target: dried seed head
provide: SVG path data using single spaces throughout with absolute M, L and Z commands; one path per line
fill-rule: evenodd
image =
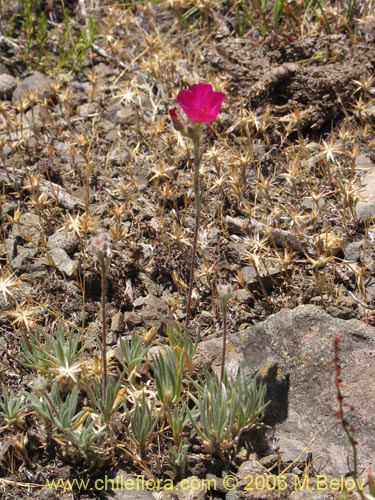
M 224 284 L 218 284 L 217 287 L 217 291 L 221 309 L 223 310 L 226 309 L 228 303 L 233 293 L 231 285 L 228 283 Z
M 99 262 L 101 266 L 106 268 L 108 267 L 111 255 L 111 238 L 107 232 L 104 232 L 92 237 L 89 247 L 91 251 L 95 256 Z
M 34 390 L 37 395 L 41 395 L 44 394 L 47 389 L 48 385 L 48 379 L 44 377 L 40 376 L 36 376 L 30 383 L 30 387 Z

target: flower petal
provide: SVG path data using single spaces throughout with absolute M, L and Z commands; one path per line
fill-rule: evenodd
M 177 96 L 177 101 L 184 110 L 184 107 L 194 107 L 196 104 L 196 98 L 193 92 L 189 89 L 185 89 L 180 91 Z
M 197 104 L 199 104 L 207 102 L 211 97 L 213 93 L 214 93 L 211 85 L 209 84 L 204 83 L 200 83 L 194 85 L 190 87 L 190 90 L 194 93 Z
M 185 112 L 189 119 L 195 122 L 201 123 L 205 123 L 213 121 L 216 119 L 221 107 L 222 103 L 227 96 L 221 92 L 214 92 L 211 85 L 206 83 L 198 83 L 200 84 L 195 84 L 188 88 L 180 91 L 177 96 L 177 100 L 181 107 Z

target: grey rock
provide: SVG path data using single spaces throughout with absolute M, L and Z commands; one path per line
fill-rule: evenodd
M 279 492 L 275 491 L 270 491 L 265 488 L 257 489 L 254 488 L 253 490 L 245 491 L 241 491 L 240 495 L 240 499 L 243 500 L 277 500 L 279 497 Z
M 74 277 L 75 273 L 78 268 L 78 263 L 70 258 L 66 252 L 61 248 L 54 248 L 50 250 L 50 255 L 54 264 L 59 271 L 64 275 L 70 278 Z
M 107 478 L 103 479 L 103 483 L 100 483 L 100 496 L 106 499 L 117 500 L 156 500 L 156 495 L 157 491 L 152 486 L 152 482 L 147 483 L 147 479 L 140 475 L 136 476 L 131 476 L 124 471 L 120 470 L 114 478 Z M 107 489 L 102 487 L 107 486 Z
M 291 470 L 291 474 L 293 475 L 297 475 L 298 477 L 302 477 L 304 473 L 304 471 L 300 468 L 297 466 L 296 466 Z
M 329 314 L 334 317 L 346 320 L 355 318 L 357 316 L 356 315 L 355 311 L 347 307 L 342 306 L 330 305 L 326 309 Z
M 271 454 L 260 458 L 259 463 L 262 465 L 267 469 L 271 467 L 275 464 L 276 464 L 278 459 L 278 455 L 276 454 Z
M 0 336 L 0 356 L 3 357 L 3 356 L 6 352 L 8 348 L 6 338 L 4 336 Z
M 177 493 L 172 491 L 164 491 L 161 493 L 159 493 L 159 498 L 158 496 L 157 500 L 179 500 Z
M 207 473 L 205 477 L 206 482 L 208 491 L 213 490 L 218 492 L 225 493 L 227 490 L 224 483 L 223 478 L 217 476 L 213 474 Z
M 68 153 L 69 151 L 69 145 L 68 143 L 63 141 L 53 140 L 52 142 L 54 149 L 55 149 L 60 152 L 64 153 Z
M 72 80 L 71 83 L 71 87 L 73 91 L 74 95 L 76 99 L 82 99 L 87 100 L 87 96 L 93 88 L 89 82 L 81 82 L 77 80 Z
M 366 153 L 362 152 L 357 156 L 357 157 L 355 161 L 355 166 L 356 170 L 363 172 L 371 171 L 374 167 L 374 163 L 371 159 Z
M 97 126 L 101 128 L 99 129 L 105 133 L 105 139 L 112 143 L 116 140 L 116 136 L 118 139 L 118 132 L 115 125 L 107 119 L 103 118 Z
M 141 326 L 142 324 L 142 319 L 141 315 L 136 313 L 132 311 L 126 311 L 124 315 L 124 319 L 130 330 L 134 327 Z
M 285 274 L 279 267 L 271 264 L 268 266 L 260 265 L 257 272 L 254 266 L 246 266 L 241 269 L 241 274 L 243 279 L 246 284 L 247 288 L 253 291 L 256 290 L 263 290 L 261 289 L 269 290 L 283 279 Z
M 5 252 L 7 259 L 8 263 L 10 263 L 17 255 L 17 249 L 18 241 L 17 237 L 11 237 L 6 239 L 5 244 Z
M 184 478 L 184 483 L 178 483 L 176 487 L 178 488 L 177 494 L 178 500 L 205 500 L 206 496 L 206 489 L 203 484 L 201 479 L 196 476 L 191 476 L 185 479 Z M 188 483 L 192 485 L 191 488 L 186 489 L 186 486 Z M 197 486 L 201 486 L 198 489 Z M 180 488 L 184 487 L 184 489 Z
M 28 95 L 31 93 L 35 93 L 37 97 L 42 98 L 51 97 L 53 94 L 50 84 L 49 80 L 46 75 L 39 72 L 35 72 L 20 82 L 17 87 L 13 93 L 12 100 L 12 104 L 17 105 L 21 101 L 28 101 Z
M 42 490 L 39 495 L 39 500 L 61 500 L 61 495 L 59 492 L 48 489 L 44 489 L 46 490 Z
M 20 217 L 17 223 L 13 225 L 13 236 L 17 237 L 18 236 L 35 246 L 37 246 L 40 241 L 41 237 L 40 224 L 40 219 L 38 215 L 31 213 L 23 213 Z
M 293 463 L 299 456 L 301 461 L 306 458 L 306 454 L 301 456 L 301 444 L 300 440 L 298 436 L 292 437 L 294 436 L 284 436 L 283 441 L 280 445 L 280 451 L 284 463 Z
M 375 116 L 375 106 L 373 105 L 371 106 L 369 106 L 364 109 L 360 110 L 355 110 L 353 113 L 353 114 L 357 119 L 362 121 L 364 119 L 373 119 Z
M 169 311 L 168 304 L 162 299 L 151 294 L 150 294 L 142 298 L 142 307 L 140 313 L 146 328 L 156 327 L 158 331 L 162 327 L 166 325 L 171 319 L 169 315 Z M 139 306 L 140 301 L 134 300 L 134 307 Z
M 121 311 L 117 311 L 113 316 L 111 320 L 111 324 L 110 331 L 114 333 L 120 333 L 124 332 L 125 323 L 124 322 L 124 315 Z
M 121 105 L 115 105 L 109 106 L 106 110 L 104 115 L 107 120 L 117 125 L 134 125 L 138 122 L 139 118 L 137 114 L 134 110 L 130 108 L 126 108 Z
M 219 463 L 217 458 L 216 458 L 211 455 L 200 453 L 195 450 L 193 454 L 188 454 L 186 462 L 187 464 L 187 470 L 189 470 L 191 477 L 194 476 L 201 478 L 201 477 L 205 477 L 208 472 L 218 475 L 221 471 L 222 467 Z
M 356 213 L 358 220 L 363 222 L 374 217 L 375 215 L 375 166 L 373 163 L 372 169 L 368 171 L 366 175 L 361 179 L 362 187 L 358 194 L 363 198 L 363 201 L 359 201 L 356 207 Z
M 301 206 L 307 210 L 309 211 L 313 211 L 317 209 L 317 205 L 321 210 L 326 204 L 326 202 L 324 198 L 320 198 L 317 202 L 317 203 L 310 197 L 305 197 L 302 201 Z
M 248 460 L 242 463 L 239 467 L 237 472 L 237 476 L 241 479 L 243 479 L 250 475 L 255 476 L 253 475 L 263 474 L 264 472 L 264 466 L 258 461 L 254 459 L 250 460 Z
M 5 74 L 0 74 L 0 99 L 7 99 L 7 100 L 11 99 L 13 92 L 16 88 L 17 87 L 17 83 L 16 79 L 12 76 L 4 73 Z
M 242 288 L 234 291 L 233 292 L 233 301 L 240 304 L 245 304 L 249 302 L 252 298 L 252 297 L 248 291 Z
M 345 246 L 344 251 L 345 259 L 354 262 L 360 261 L 361 256 L 363 252 L 363 246 L 364 242 L 365 241 L 362 240 L 358 241 L 354 241 L 350 242 L 346 245 Z
M 347 457 L 350 447 L 343 430 L 335 415 L 337 408 L 337 397 L 334 383 L 333 348 L 333 338 L 336 333 L 341 338 L 340 351 L 343 386 L 347 404 L 353 405 L 355 409 L 349 418 L 357 430 L 358 456 L 361 467 L 366 470 L 368 466 L 374 466 L 375 443 L 372 438 L 375 425 L 375 400 L 369 396 L 375 389 L 373 370 L 375 355 L 375 328 L 357 320 L 344 320 L 332 317 L 321 308 L 310 305 L 302 305 L 292 310 L 286 309 L 269 317 L 266 321 L 254 325 L 240 332 L 229 336 L 228 341 L 232 347 L 227 352 L 226 364 L 232 373 L 237 366 L 250 373 L 274 360 L 278 361 L 278 372 L 270 386 L 278 400 L 272 414 L 275 436 L 279 441 L 281 452 L 295 459 L 303 450 L 312 452 L 314 467 L 318 470 L 324 468 L 324 473 L 334 477 L 347 472 Z M 196 357 L 200 363 L 217 368 L 221 359 L 220 338 L 200 343 Z
M 155 283 L 155 280 L 151 279 L 151 278 L 147 273 L 141 272 L 139 274 L 139 278 L 149 294 L 156 295 L 158 295 L 160 287 Z
M 266 146 L 267 145 L 263 142 L 258 140 L 254 142 L 253 151 L 254 157 L 259 161 L 263 160 L 269 153 L 267 153 Z
M 88 117 L 96 112 L 96 106 L 92 103 L 85 103 L 78 107 L 77 112 L 78 110 L 78 115 L 82 117 Z
M 32 268 L 37 251 L 33 248 L 25 248 L 21 247 L 19 251 L 17 256 L 11 261 L 11 266 L 13 270 L 18 273 L 28 273 L 32 272 Z
M 367 266 L 367 269 L 371 271 L 374 266 L 375 258 L 375 242 L 370 239 L 365 239 L 365 238 L 359 241 L 352 242 L 345 246 L 344 252 L 346 261 L 347 260 L 360 263 Z
M 46 490 L 42 490 L 39 495 L 39 500 L 56 500 L 61 499 L 61 494 L 56 491 L 55 491 L 48 489 L 44 489 Z
M 80 199 L 64 190 L 65 189 L 55 183 L 47 181 L 42 182 L 40 187 L 41 191 L 46 193 L 48 197 L 55 200 L 63 207 L 69 210 L 75 209 L 75 208 L 84 206 Z
M 41 104 L 37 104 L 34 106 L 25 113 L 26 122 L 29 126 L 31 130 L 35 131 L 42 128 L 46 126 L 51 111 L 47 104 L 39 105 Z
M 95 65 L 93 69 L 93 70 L 98 77 L 104 79 L 105 77 L 112 76 L 113 73 L 111 68 L 110 68 L 108 64 L 104 63 L 100 63 L 96 65 Z
M 40 178 L 38 188 L 41 192 L 46 194 L 48 198 L 55 200 L 63 207 L 69 210 L 84 206 L 84 204 L 77 198 L 69 193 L 61 186 L 44 178 Z M 24 180 L 24 174 L 22 169 L 15 169 L 4 171 L 4 169 L 0 169 L 0 186 L 5 185 L 13 186 L 18 190 L 22 185 Z M 23 214 L 24 216 L 33 214 Z M 26 190 L 28 187 L 23 186 Z
M 221 337 L 208 340 L 199 343 L 193 359 L 194 366 L 197 370 L 201 370 L 204 368 L 211 368 L 218 373 L 221 365 L 222 341 Z M 227 373 L 234 374 L 236 373 L 243 359 L 242 353 L 238 347 L 233 344 L 232 340 L 232 336 L 229 336 L 227 346 L 228 356 L 227 354 L 225 366 Z M 228 350 L 228 344 L 230 348 Z
M 375 277 L 370 275 L 366 281 L 365 285 L 366 301 L 369 303 L 373 303 L 375 298 Z
M 0 75 L 5 74 L 9 74 L 9 71 L 6 65 L 0 62 Z
M 331 500 L 332 497 L 328 494 L 324 494 L 323 492 L 319 491 L 313 491 L 311 490 L 303 491 L 295 490 L 297 491 L 293 491 L 289 497 L 289 500 Z M 301 484 L 302 482 L 304 480 L 301 480 Z
M 13 215 L 14 211 L 19 207 L 19 203 L 12 201 L 11 201 L 4 203 L 4 204 L 1 209 L 1 213 L 4 215 L 6 214 Z
M 138 296 L 133 302 L 133 306 L 135 309 L 140 308 L 147 303 L 147 297 L 145 296 Z
M 239 500 L 240 498 L 240 493 L 237 491 L 235 490 L 231 490 L 233 491 L 228 491 L 225 496 L 225 500 Z
M 208 327 L 214 323 L 212 322 L 216 322 L 217 320 L 216 318 L 211 311 L 203 310 L 202 310 L 199 318 L 201 328 L 202 327 Z
M 50 266 L 51 264 L 50 260 L 47 255 L 42 255 L 36 258 L 35 258 L 33 263 L 30 269 L 30 273 L 29 278 L 31 281 L 36 280 L 40 278 L 44 278 L 45 275 L 49 273 Z
M 107 334 L 107 345 L 110 346 L 115 346 L 117 342 L 118 338 L 118 334 L 116 332 L 110 331 Z
M 69 234 L 64 231 L 57 231 L 49 237 L 47 243 L 47 248 L 51 250 L 55 248 L 60 248 L 64 250 L 68 255 L 72 255 L 77 249 L 79 244 L 78 238 L 73 236 Z

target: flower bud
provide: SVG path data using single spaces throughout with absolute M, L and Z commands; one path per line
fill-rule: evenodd
M 171 118 L 173 126 L 176 130 L 181 132 L 186 130 L 188 125 L 188 123 L 186 117 L 178 110 L 174 107 L 169 110 L 169 114 Z

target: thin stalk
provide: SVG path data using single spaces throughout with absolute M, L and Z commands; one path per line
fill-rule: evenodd
M 228 322 L 227 319 L 228 309 L 228 305 L 230 298 L 232 294 L 232 289 L 230 284 L 217 284 L 217 290 L 220 310 L 222 315 L 223 321 L 223 342 L 222 351 L 221 368 L 220 381 L 223 382 L 225 370 L 226 349 L 227 339 L 227 326 Z
M 81 334 L 81 340 L 83 340 L 84 333 L 85 329 L 85 321 L 86 299 L 86 280 L 87 258 L 87 235 L 88 221 L 90 206 L 90 178 L 91 174 L 90 169 L 89 156 L 87 155 L 85 166 L 84 193 L 85 219 L 84 237 L 79 236 L 83 250 L 83 260 L 81 277 L 82 309 Z
M 192 292 L 194 284 L 194 277 L 196 256 L 199 228 L 200 222 L 202 197 L 200 177 L 200 166 L 202 155 L 200 150 L 201 132 L 201 128 L 200 126 L 196 129 L 192 138 L 194 147 L 194 182 L 195 204 L 195 220 L 193 240 L 191 261 L 190 268 L 189 283 L 187 295 L 186 315 L 185 322 L 185 330 L 186 334 L 190 320 L 191 302 Z
M 106 286 L 107 270 L 105 264 L 101 266 L 102 270 L 101 277 L 101 302 L 102 324 L 102 357 L 103 379 L 103 400 L 104 406 L 106 403 L 107 377 L 107 340 L 106 317 Z
M 106 304 L 106 289 L 107 273 L 110 265 L 111 245 L 111 240 L 108 233 L 103 232 L 92 238 L 90 244 L 90 249 L 98 261 L 101 269 L 101 308 L 102 330 L 101 348 L 102 354 L 102 377 L 103 399 L 103 405 L 106 405 L 107 393 L 106 395 L 107 387 L 107 330 L 106 321 L 107 317 Z
M 223 382 L 225 366 L 226 350 L 227 330 L 227 309 L 226 305 L 225 305 L 222 310 L 223 318 L 223 344 L 222 351 L 221 370 L 220 381 Z
M 341 390 L 342 383 L 341 374 L 342 369 L 340 362 L 339 349 L 340 339 L 337 333 L 334 338 L 334 355 L 335 379 L 336 392 L 339 408 L 337 415 L 339 420 L 351 446 L 353 455 L 352 464 L 352 470 L 349 471 L 353 477 L 359 494 L 362 500 L 365 500 L 365 496 L 359 484 L 358 462 L 357 447 L 358 443 L 355 437 L 355 428 L 350 424 L 345 416 L 344 409 L 344 397 Z M 348 460 L 348 466 L 350 470 L 349 458 Z M 352 406 L 351 408 L 352 412 L 354 409 Z

